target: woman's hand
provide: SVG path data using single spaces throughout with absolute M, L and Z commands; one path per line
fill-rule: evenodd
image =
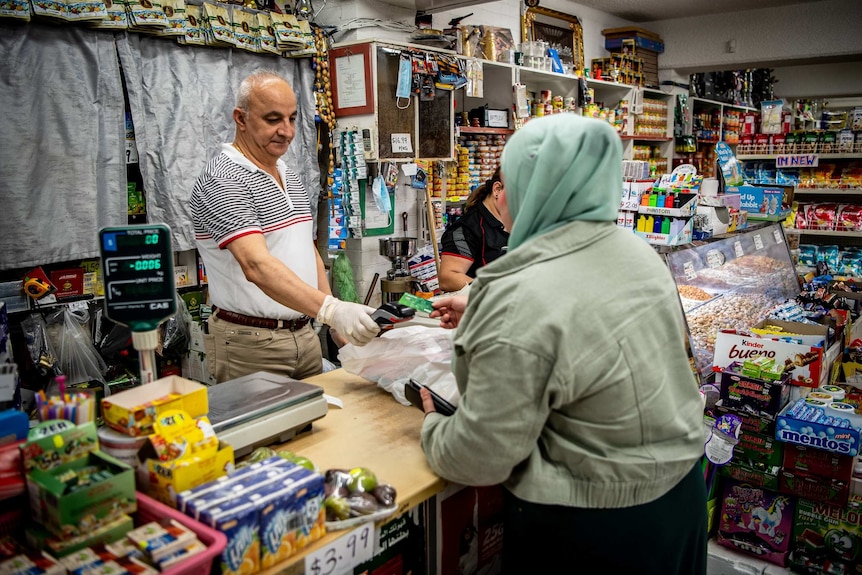
M 427 416 L 428 413 L 436 412 L 434 404 L 433 399 L 429 391 L 423 386 L 419 390 L 420 395 L 422 400 L 423 410 Z
M 440 326 L 446 329 L 453 329 L 457 327 L 466 308 L 468 300 L 467 296 L 451 296 L 432 302 L 434 309 L 428 316 L 432 318 L 440 318 Z

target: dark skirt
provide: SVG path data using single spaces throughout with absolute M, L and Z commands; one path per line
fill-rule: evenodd
M 706 573 L 707 549 L 707 520 L 705 483 L 699 462 L 673 489 L 655 501 L 634 507 L 614 509 L 593 509 L 537 504 L 520 500 L 506 490 L 503 556 L 503 571 L 505 575 L 549 573 L 651 575 L 701 575 Z

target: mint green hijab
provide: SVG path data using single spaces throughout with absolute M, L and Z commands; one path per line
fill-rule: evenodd
M 510 138 L 502 153 L 501 164 L 507 201 L 513 224 L 508 243 L 508 251 L 513 250 L 528 240 L 574 220 L 599 221 L 616 221 L 619 207 L 622 178 L 622 148 L 619 135 L 607 122 L 566 113 L 531 120 Z

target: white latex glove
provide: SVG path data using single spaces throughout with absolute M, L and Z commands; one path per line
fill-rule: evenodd
M 327 324 L 350 343 L 357 346 L 365 345 L 378 335 L 381 327 L 369 316 L 376 310 L 370 306 L 339 300 L 330 295 L 327 295 L 317 315 L 317 321 Z

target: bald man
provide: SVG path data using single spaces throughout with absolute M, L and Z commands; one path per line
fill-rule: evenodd
M 275 72 L 254 72 L 241 83 L 232 116 L 236 126 L 234 142 L 223 144 L 220 153 L 208 162 L 193 187 L 190 204 L 197 248 L 206 267 L 213 313 L 208 321 L 205 343 L 210 371 L 219 383 L 261 370 L 300 379 L 322 372 L 322 348 L 310 322 L 312 318 L 329 325 L 337 342 L 363 345 L 376 336 L 380 327 L 369 317 L 374 308 L 336 299 L 331 294 L 322 260 L 314 243 L 312 214 L 309 197 L 297 175 L 281 160 L 294 137 L 298 101 L 289 83 Z

